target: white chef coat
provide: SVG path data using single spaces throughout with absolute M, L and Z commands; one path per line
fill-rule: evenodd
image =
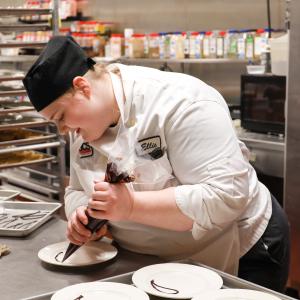
M 120 128 L 126 130 L 133 139 L 136 154 L 142 156 L 148 153 L 151 148 L 160 148 L 164 153 L 162 157 L 154 160 L 147 160 L 142 167 L 137 167 L 140 175 L 132 185 L 133 190 L 159 190 L 169 186 L 175 186 L 175 194 L 176 202 L 180 210 L 194 221 L 192 231 L 177 232 L 131 222 L 110 222 L 111 232 L 115 240 L 124 248 L 141 253 L 157 255 L 170 260 L 189 258 L 233 274 L 237 274 L 239 258 L 247 252 L 258 240 L 266 229 L 272 210 L 270 193 L 266 187 L 258 181 L 256 174 L 248 160 L 249 152 L 243 143 L 239 141 L 234 130 L 226 103 L 221 95 L 214 89 L 198 79 L 184 74 L 165 72 L 150 68 L 114 64 L 109 66 L 114 91 L 121 115 L 118 126 L 108 129 L 100 139 L 90 144 L 90 152 L 79 151 L 84 141 L 74 133 L 71 138 L 71 158 L 70 183 L 66 190 L 65 199 L 65 206 L 67 218 L 79 205 L 86 205 L 93 191 L 94 179 L 103 179 L 108 157 Z M 120 72 L 121 78 L 113 73 Z

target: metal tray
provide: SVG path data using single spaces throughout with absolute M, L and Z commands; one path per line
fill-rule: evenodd
M 58 136 L 54 133 L 46 133 L 41 131 L 28 129 L 18 128 L 19 129 L 13 128 L 15 129 L 10 129 L 11 132 L 16 134 L 15 135 L 19 138 L 9 139 L 2 141 L 0 139 L 0 147 L 5 146 L 30 144 L 48 140 L 56 137 Z M 2 135 L 4 131 L 0 131 L 0 135 Z M 26 135 L 30 135 L 27 138 Z
M 8 113 L 18 113 L 32 111 L 36 110 L 32 107 L 28 106 L 24 106 L 20 105 L 20 107 L 14 108 L 4 108 L 0 106 L 0 115 L 4 115 Z
M 7 129 L 25 127 L 41 126 L 42 125 L 49 124 L 49 121 L 45 120 L 46 119 L 36 117 L 22 116 L 19 114 L 11 116 L 9 115 L 1 116 L 0 114 L 0 130 Z
M 58 203 L 34 202 L 24 202 L 10 201 L 0 202 L 0 236 L 11 236 L 20 237 L 28 235 L 44 223 L 49 219 L 50 219 L 54 212 L 60 208 L 62 204 Z
M 19 191 L 3 189 L 0 189 L 0 202 L 2 201 L 6 201 L 14 198 L 20 194 L 20 192 Z
M 263 287 L 244 280 L 226 273 L 220 271 L 215 269 L 190 260 L 183 260 L 178 262 L 191 264 L 196 265 L 207 268 L 218 273 L 222 277 L 223 281 L 223 288 L 251 289 L 268 293 L 277 297 L 282 300 L 297 300 L 295 299 Z M 131 279 L 134 272 L 131 272 L 119 275 L 100 280 L 102 282 L 114 282 L 127 284 L 131 285 L 133 284 Z M 51 300 L 52 295 L 57 291 L 53 291 L 48 293 L 28 298 L 24 298 L 20 300 Z M 149 295 L 150 300 L 166 300 L 168 299 Z M 168 298 L 169 300 L 173 299 Z
M 12 163 L 0 164 L 0 170 L 3 169 L 12 168 L 21 166 L 35 164 L 50 161 L 55 159 L 55 156 L 46 154 L 37 151 L 29 150 L 35 154 L 43 155 L 42 156 L 42 158 L 38 158 L 38 159 L 25 161 L 21 159 L 18 161 Z M 15 153 L 17 152 L 19 151 L 15 151 Z M 0 156 L 1 158 L 1 154 Z

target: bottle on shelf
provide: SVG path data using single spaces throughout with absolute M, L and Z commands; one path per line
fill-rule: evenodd
M 136 33 L 132 35 L 132 58 L 145 58 L 145 34 L 140 34 Z
M 219 33 L 217 37 L 217 42 L 216 57 L 219 58 L 224 58 L 225 56 L 225 38 L 226 32 L 224 31 L 219 31 Z
M 216 58 L 217 56 L 217 39 L 218 31 L 214 30 L 211 34 L 209 40 L 209 57 L 212 58 Z
M 254 58 L 259 58 L 261 57 L 263 40 L 263 36 L 265 32 L 264 29 L 261 28 L 256 30 L 254 38 Z
M 247 31 L 245 30 L 240 30 L 239 32 L 238 30 L 237 47 L 237 58 L 240 59 L 245 59 L 245 51 L 246 51 L 245 47 L 245 43 Z
M 160 56 L 159 39 L 160 37 L 158 33 L 150 33 L 149 36 L 149 52 L 148 57 L 151 58 L 159 58 Z
M 122 56 L 123 40 L 123 35 L 121 34 L 113 34 L 111 35 L 110 44 L 110 56 L 114 58 L 118 58 Z
M 184 49 L 184 58 L 189 58 L 190 52 L 190 32 L 182 32 L 183 41 Z
M 212 32 L 210 31 L 206 31 L 204 36 L 203 39 L 203 58 L 209 58 L 210 56 L 210 37 L 212 34 Z
M 132 36 L 134 32 L 135 31 L 131 28 L 125 28 L 124 31 L 124 55 L 127 59 L 128 58 L 132 56 Z
M 164 59 L 165 57 L 165 41 L 166 33 L 164 32 L 160 32 L 159 35 L 159 55 L 160 59 Z
M 184 47 L 183 40 L 181 32 L 173 32 L 171 36 L 170 43 L 170 58 L 173 59 L 183 59 L 184 57 Z
M 251 60 L 253 60 L 254 54 L 254 38 L 252 30 L 247 30 L 245 44 L 245 55 L 246 59 Z
M 229 30 L 227 36 L 228 44 L 228 48 L 227 57 L 233 59 L 237 58 L 237 47 L 238 35 L 238 31 L 234 29 L 230 29 L 232 30 Z
M 172 33 L 168 32 L 170 33 L 166 33 L 164 37 L 164 57 L 165 59 L 169 59 L 171 56 L 171 39 Z

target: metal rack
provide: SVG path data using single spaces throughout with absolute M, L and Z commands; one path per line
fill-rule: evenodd
M 0 179 L 2 184 L 0 188 L 6 188 L 18 190 L 22 193 L 25 198 L 47 201 L 58 200 L 62 201 L 64 192 L 65 164 L 65 140 L 57 134 L 55 125 L 34 114 L 34 108 L 27 102 L 14 103 L 11 107 L 1 99 L 16 99 L 12 97 L 22 97 L 27 95 L 26 90 L 22 89 L 15 89 L 17 90 L 0 91 L 0 124 L 0 134 L 11 133 L 26 134 L 22 138 L 12 136 L 11 140 L 0 141 Z M 27 24 L 10 24 L 0 25 L 0 32 L 23 31 L 53 30 L 54 35 L 58 33 L 58 1 L 54 0 L 54 9 L 0 8 L 0 15 L 11 15 L 15 16 L 34 15 L 51 14 L 52 18 L 52 25 L 47 23 Z M 12 41 L 7 43 L 0 43 L 0 48 L 4 48 L 19 47 L 24 48 L 29 47 L 34 48 L 46 46 L 46 42 L 20 42 Z M 38 57 L 35 55 L 28 56 L 22 55 L 18 56 L 0 56 L 0 62 L 32 62 Z M 15 76 L 0 76 L 0 82 L 22 80 L 24 76 L 19 75 Z M 9 119 L 10 115 L 17 118 Z M 37 127 L 39 131 L 31 129 Z

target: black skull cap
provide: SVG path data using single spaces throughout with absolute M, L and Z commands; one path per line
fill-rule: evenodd
M 77 76 L 83 76 L 96 62 L 87 56 L 84 51 L 71 36 L 56 36 L 51 38 L 36 61 L 31 67 L 23 80 L 24 87 L 26 88 L 29 98 L 31 102 L 37 111 L 40 111 L 49 105 L 73 86 L 73 79 Z

